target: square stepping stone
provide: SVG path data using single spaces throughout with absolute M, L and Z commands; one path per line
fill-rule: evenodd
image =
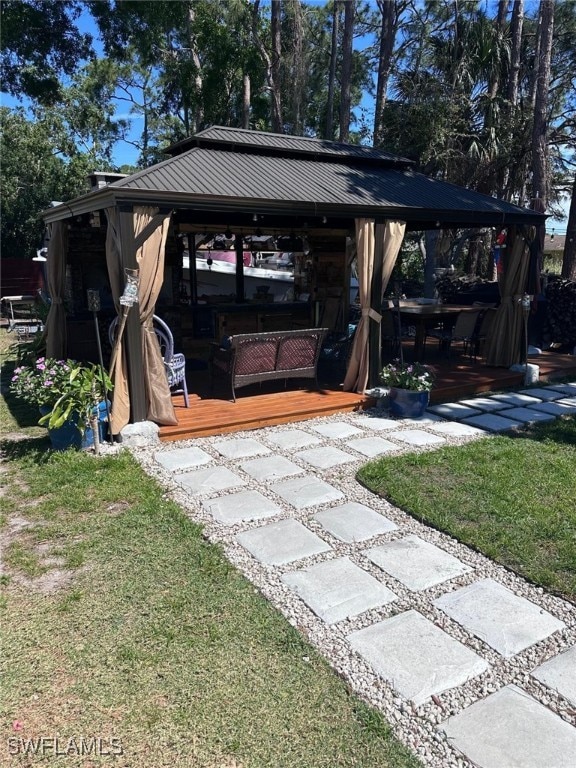
M 492 432 L 503 432 L 518 428 L 522 426 L 522 422 L 507 418 L 498 414 L 486 413 L 479 416 L 470 417 L 463 419 L 463 423 L 485 430 Z
M 310 425 L 310 428 L 328 438 L 335 439 L 343 439 L 350 436 L 363 433 L 361 430 L 344 421 L 337 421 L 335 422 L 328 422 L 316 425 Z
M 278 480 L 305 472 L 302 468 L 283 456 L 272 455 L 262 459 L 256 459 L 240 464 L 241 468 L 248 474 L 256 480 L 260 482 L 268 482 Z
M 203 465 L 212 461 L 212 457 L 208 453 L 197 447 L 188 447 L 178 449 L 158 452 L 154 454 L 155 461 L 169 471 L 175 472 L 194 467 Z
M 493 395 L 494 399 L 509 405 L 512 406 L 526 406 L 535 404 L 541 402 L 536 396 L 519 393 L 505 393 Z
M 547 387 L 546 388 L 535 388 L 531 389 L 521 390 L 519 393 L 535 397 L 542 401 L 553 401 L 559 399 L 563 396 L 563 393 L 552 389 Z
M 219 466 L 191 471 L 178 476 L 176 479 L 191 495 L 195 496 L 226 490 L 236 487 L 247 485 L 245 481 L 241 478 L 226 468 Z
M 558 400 L 560 401 L 541 403 L 536 404 L 530 407 L 539 412 L 550 414 L 554 416 L 570 415 L 576 413 L 576 405 L 572 405 L 562 400 Z
M 413 609 L 352 633 L 347 638 L 351 645 L 372 667 L 376 673 L 386 680 L 403 696 L 417 706 L 426 702 L 432 695 L 441 693 L 462 684 L 485 671 L 488 666 L 487 662 Z
M 478 768 L 569 768 L 575 764 L 576 746 L 576 729 L 533 698 L 526 692 L 515 685 L 508 685 L 445 721 L 440 727 L 454 747 L 462 753 Z
M 426 432 L 422 430 L 412 429 L 407 429 L 390 433 L 390 436 L 399 441 L 414 446 L 438 445 L 446 442 L 444 437 Z
M 481 410 L 457 403 L 446 403 L 427 407 L 428 410 L 445 418 L 452 420 L 460 420 L 469 417 L 475 416 L 481 413 Z
M 558 402 L 563 405 L 574 406 L 576 406 L 576 396 L 571 396 L 573 397 L 564 397 L 560 400 Z
M 357 457 L 345 452 L 338 448 L 331 446 L 323 446 L 325 447 L 314 448 L 295 453 L 295 457 L 319 469 L 327 469 L 354 461 L 358 461 Z
M 327 483 L 317 478 L 310 475 L 306 475 L 302 477 L 295 478 L 271 485 L 270 489 L 281 497 L 285 501 L 293 506 L 297 509 L 303 509 L 314 506 L 324 504 L 344 498 L 344 494 L 340 491 Z
M 480 436 L 484 434 L 484 430 L 474 427 L 470 425 L 461 423 L 448 421 L 429 426 L 431 430 L 447 437 L 465 437 Z
M 269 499 L 256 491 L 245 491 L 207 500 L 202 503 L 203 508 L 216 520 L 227 526 L 233 525 L 239 522 L 260 519 L 280 514 L 281 509 Z
M 314 517 L 326 530 L 338 539 L 347 543 L 352 543 L 364 541 L 398 528 L 392 521 L 365 505 L 355 502 L 349 502 L 342 505 L 316 513 Z
M 396 444 L 382 438 L 373 435 L 372 437 L 360 438 L 349 441 L 345 444 L 349 447 L 370 458 L 393 451 L 399 450 L 399 446 Z
M 399 539 L 362 551 L 373 563 L 399 581 L 412 591 L 424 590 L 450 579 L 468 572 L 472 569 L 450 554 L 430 543 L 414 535 L 409 535 Z
M 396 420 L 383 417 L 379 417 L 360 416 L 355 419 L 355 422 L 362 427 L 377 431 L 381 431 L 393 429 L 397 429 L 398 425 L 398 421 Z
M 398 598 L 395 594 L 369 574 L 357 566 L 347 556 L 318 564 L 304 570 L 287 573 L 282 576 L 282 581 L 292 588 L 311 609 L 317 615 L 327 623 L 332 624 L 388 603 Z
M 238 459 L 261 455 L 269 454 L 271 450 L 253 438 L 236 438 L 216 441 L 212 444 L 215 450 L 223 456 L 232 459 Z
M 556 384 L 550 385 L 550 389 L 561 392 L 569 396 L 576 396 L 576 383 L 568 383 L 566 384 Z
M 330 551 L 330 546 L 319 537 L 299 522 L 292 519 L 288 519 L 239 533 L 236 537 L 237 541 L 259 561 L 271 565 L 281 565 L 324 552 Z
M 477 397 L 460 401 L 460 403 L 471 408 L 484 412 L 494 412 L 506 408 L 508 404 L 495 399 L 491 397 Z
M 322 442 L 320 438 L 312 435 L 300 429 L 291 429 L 277 432 L 271 432 L 266 435 L 266 440 L 284 450 L 288 451 L 301 448 L 312 445 L 316 445 Z
M 483 579 L 468 586 L 446 594 L 435 600 L 434 604 L 469 631 L 481 639 L 505 657 L 509 658 L 564 627 L 564 623 L 533 603 L 518 595 L 492 579 Z
M 532 424 L 538 422 L 552 421 L 556 418 L 554 415 L 535 410 L 533 407 L 514 407 L 506 410 L 499 415 L 527 424 Z
M 531 674 L 538 680 L 550 688 L 556 691 L 566 699 L 574 706 L 576 706 L 576 646 L 573 647 L 564 652 L 557 655 L 536 668 Z

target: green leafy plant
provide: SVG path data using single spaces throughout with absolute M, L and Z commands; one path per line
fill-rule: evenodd
M 434 379 L 432 371 L 427 367 L 418 362 L 406 364 L 396 360 L 384 367 L 380 375 L 380 379 L 384 386 L 418 392 L 430 391 L 433 387 Z
M 109 377 L 96 364 L 84 365 L 73 362 L 68 374 L 68 379 L 62 393 L 52 406 L 51 411 L 40 419 L 39 423 L 45 425 L 50 429 L 56 429 L 68 422 L 74 422 L 82 434 L 96 420 L 95 409 L 106 397 L 106 393 L 112 389 L 112 383 Z

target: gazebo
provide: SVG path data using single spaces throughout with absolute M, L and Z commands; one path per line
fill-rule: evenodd
M 107 266 L 108 286 L 118 315 L 126 270 L 139 270 L 139 310 L 129 313 L 115 371 L 112 431 L 116 434 L 129 421 L 151 420 L 163 425 L 176 422 L 151 324 L 157 300 L 166 280 L 165 254 L 171 247 L 181 261 L 183 248 L 188 249 L 192 271 L 198 235 L 230 231 L 236 255 L 236 303 L 244 304 L 243 255 L 245 234 L 305 237 L 313 252 L 316 244 L 330 256 L 320 256 L 314 289 L 319 296 L 339 262 L 344 270 L 351 256 L 345 240 L 353 238 L 357 260 L 361 314 L 344 388 L 362 392 L 379 366 L 381 301 L 405 233 L 411 230 L 480 227 L 508 228 L 509 238 L 508 259 L 501 286 L 501 300 L 491 354 L 493 365 L 509 365 L 519 360 L 522 325 L 521 307 L 512 298 L 526 289 L 530 248 L 534 248 L 536 228 L 545 222 L 545 215 L 416 172 L 411 161 L 374 148 L 249 130 L 214 126 L 168 148 L 169 159 L 126 177 L 107 175 L 88 193 L 42 212 L 48 228 L 48 280 L 52 303 L 47 323 L 47 354 L 56 358 L 66 355 L 66 319 L 63 300 L 67 286 L 67 263 L 74 248 L 82 272 L 82 248 L 98 252 Z

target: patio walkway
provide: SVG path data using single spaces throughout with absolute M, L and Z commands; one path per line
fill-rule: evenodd
M 391 420 L 384 410 L 342 414 L 286 425 L 135 450 L 144 467 L 161 481 L 194 520 L 203 524 L 207 538 L 220 543 L 231 562 L 308 638 L 359 695 L 382 711 L 398 736 L 430 767 L 477 766 L 484 768 L 573 768 L 576 751 L 576 607 L 534 586 L 449 537 L 422 524 L 356 483 L 355 472 L 369 458 L 389 453 L 424 450 L 477 438 L 521 424 L 576 413 L 576 382 L 433 406 L 422 420 Z

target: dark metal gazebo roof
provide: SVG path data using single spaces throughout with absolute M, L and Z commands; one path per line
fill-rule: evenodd
M 214 126 L 170 147 L 173 157 L 44 213 L 46 220 L 50 221 L 121 203 L 146 204 L 211 212 L 254 214 L 273 216 L 329 217 L 333 221 L 361 217 L 399 219 L 406 221 L 410 229 L 425 229 L 437 226 L 502 226 L 512 224 L 541 224 L 546 217 L 530 209 L 525 209 L 483 194 L 428 177 L 413 170 L 409 161 L 372 148 L 298 137 Z

